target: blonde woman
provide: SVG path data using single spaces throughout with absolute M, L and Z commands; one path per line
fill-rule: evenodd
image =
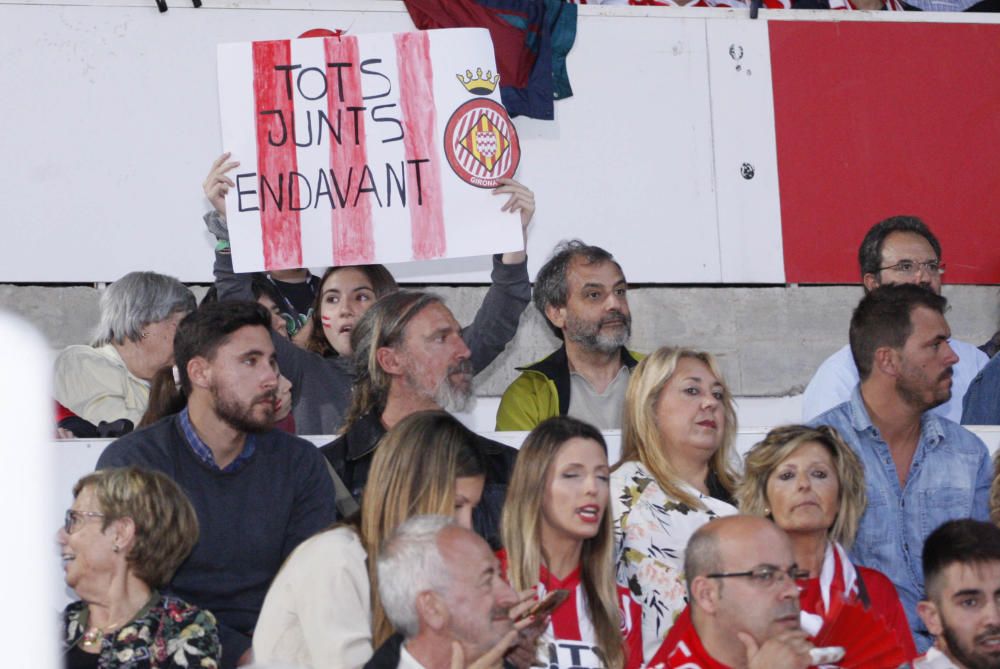
M 472 513 L 482 494 L 485 478 L 485 462 L 473 433 L 444 411 L 417 412 L 400 421 L 383 439 L 373 459 L 369 482 L 362 500 L 360 517 L 321 533 L 302 543 L 290 556 L 272 584 L 265 599 L 253 639 L 255 661 L 262 663 L 286 663 L 313 669 L 354 668 L 364 665 L 378 647 L 394 633 L 378 599 L 375 566 L 380 546 L 397 526 L 413 515 L 438 514 L 454 516 L 460 525 L 471 529 Z
M 502 537 L 505 548 L 499 555 L 513 589 L 520 591 L 539 583 L 539 598 L 556 589 L 568 590 L 570 596 L 553 611 L 541 651 L 545 665 L 553 669 L 567 667 L 619 669 L 639 667 L 642 663 L 640 609 L 625 589 L 616 586 L 613 576 L 613 540 L 609 499 L 609 470 L 606 445 L 600 431 L 586 423 L 566 416 L 547 419 L 534 428 L 521 447 L 510 483 L 502 521 Z
M 717 517 L 736 514 L 732 496 L 736 479 L 731 463 L 737 426 L 734 402 L 713 355 L 688 349 L 663 347 L 654 352 L 637 365 L 630 380 L 624 408 L 621 458 L 611 473 L 611 493 L 616 543 L 618 585 L 627 587 L 642 608 L 642 642 L 645 660 L 651 660 L 676 618 L 686 606 L 683 573 L 683 552 L 691 535 L 705 523 Z
M 853 543 L 866 502 L 863 463 L 832 427 L 790 425 L 773 429 L 747 453 L 745 464 L 745 474 L 736 492 L 742 512 L 769 517 L 791 537 L 796 565 L 809 575 L 799 581 L 801 608 L 806 629 L 815 634 L 823 625 L 833 602 L 839 597 L 855 602 L 884 620 L 909 658 L 916 657 L 916 650 L 907 619 L 894 586 L 882 572 L 853 564 L 846 553 Z M 849 658 L 852 649 L 848 643 L 846 647 Z

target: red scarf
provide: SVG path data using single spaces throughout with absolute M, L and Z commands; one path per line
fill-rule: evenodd
M 817 635 L 824 622 L 831 602 L 844 598 L 850 601 L 856 600 L 858 595 L 857 572 L 843 548 L 838 544 L 830 542 L 827 547 L 820 573 L 815 577 L 798 581 L 800 588 L 800 603 L 802 627 L 813 636 Z
M 666 638 L 647 666 L 654 667 L 659 664 L 663 665 L 664 669 L 730 669 L 729 667 L 718 662 L 710 656 L 703 646 L 693 625 L 690 613 L 690 606 L 687 606 L 675 621 Z

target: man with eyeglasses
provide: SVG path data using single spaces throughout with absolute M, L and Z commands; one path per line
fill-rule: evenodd
M 941 247 L 936 237 L 920 219 L 912 216 L 894 216 L 877 223 L 866 234 L 859 249 L 858 256 L 863 285 L 866 294 L 880 286 L 894 284 L 918 284 L 940 295 L 945 265 L 941 260 Z M 802 419 L 807 421 L 849 399 L 852 391 L 860 379 L 849 346 L 844 346 L 822 363 L 805 389 L 802 404 Z M 953 366 L 954 372 L 951 398 L 934 409 L 937 414 L 956 422 L 961 420 L 963 398 L 972 381 L 989 360 L 988 356 L 972 344 L 950 338 L 949 344 L 959 359 Z
M 648 666 L 662 665 L 666 669 L 803 669 L 813 664 L 809 651 L 814 647 L 800 626 L 799 591 L 795 581 L 803 575 L 795 564 L 791 542 L 784 532 L 767 519 L 745 515 L 721 518 L 703 525 L 691 538 L 685 550 L 685 574 L 689 604 L 672 626 L 668 635 Z
M 926 537 L 943 522 L 958 518 L 986 519 L 993 469 L 985 444 L 971 432 L 931 410 L 951 397 L 953 366 L 958 360 L 950 345 L 950 330 L 944 316 L 947 299 L 918 285 L 884 285 L 865 295 L 852 315 L 849 344 L 862 380 L 847 401 L 815 418 L 811 424 L 833 426 L 861 459 L 864 466 L 867 502 L 851 553 L 857 563 L 883 572 L 895 585 L 912 630 L 917 650 L 923 653 L 931 643 L 930 635 L 916 614 L 917 603 L 923 596 L 924 583 L 920 557 Z

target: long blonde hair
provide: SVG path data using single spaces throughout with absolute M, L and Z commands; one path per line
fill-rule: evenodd
M 641 361 L 633 371 L 626 393 L 622 431 L 622 448 L 619 462 L 615 464 L 614 469 L 629 461 L 638 461 L 650 471 L 665 494 L 692 508 L 704 510 L 704 505 L 682 487 L 680 477 L 671 461 L 656 421 L 656 407 L 662 391 L 673 375 L 681 358 L 695 359 L 705 364 L 723 387 L 723 404 L 725 416 L 721 447 L 713 454 L 709 462 L 710 472 L 714 474 L 723 488 L 731 493 L 735 488 L 738 477 L 733 468 L 732 460 L 737 429 L 737 419 L 733 398 L 715 357 L 710 353 L 683 348 L 662 347 Z
M 520 449 L 510 481 L 502 515 L 501 534 L 508 560 L 508 579 L 516 591 L 527 589 L 537 582 L 541 566 L 547 559 L 541 540 L 542 507 L 550 470 L 561 448 L 572 438 L 589 439 L 599 444 L 606 454 L 608 449 L 600 432 L 584 422 L 568 417 L 556 417 L 543 421 L 532 430 Z M 620 624 L 621 618 L 614 575 L 612 517 L 609 503 L 605 509 L 596 537 L 583 541 L 580 565 L 582 582 L 589 616 L 607 669 L 621 669 L 625 662 L 625 651 Z
M 392 635 L 394 630 L 387 618 L 378 595 L 376 562 L 382 545 L 396 527 L 413 516 L 426 514 L 453 515 L 455 482 L 460 477 L 484 476 L 486 469 L 485 458 L 477 443 L 477 436 L 445 411 L 421 411 L 404 418 L 384 436 L 375 452 L 362 500 L 359 532 L 367 557 L 372 607 L 372 645 L 376 648 Z

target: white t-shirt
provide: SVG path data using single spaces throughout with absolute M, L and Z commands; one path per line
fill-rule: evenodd
M 828 410 L 848 401 L 853 390 L 860 380 L 859 374 L 848 344 L 824 361 L 817 370 L 804 392 L 802 404 L 802 420 L 807 422 Z M 931 410 L 935 413 L 956 423 L 961 423 L 963 398 L 971 382 L 989 360 L 988 356 L 972 344 L 953 339 L 948 342 L 960 359 L 953 367 L 952 397 L 949 401 Z

